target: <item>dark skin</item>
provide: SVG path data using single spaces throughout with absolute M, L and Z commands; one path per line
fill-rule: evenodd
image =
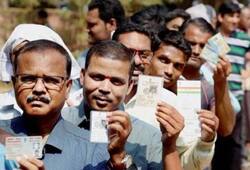
M 211 107 L 210 111 L 216 114 L 219 119 L 220 123 L 218 129 L 218 133 L 222 136 L 227 136 L 231 134 L 235 123 L 235 116 L 234 112 L 229 95 L 229 92 L 227 82 L 227 78 L 231 70 L 231 66 L 229 60 L 221 55 L 219 61 L 214 70 L 214 87 L 215 105 Z M 183 72 L 184 77 L 189 80 L 199 80 L 201 76 L 200 71 L 201 66 L 204 62 L 200 55 L 203 48 L 206 43 L 207 43 L 208 39 L 212 37 L 212 34 L 207 32 L 204 33 L 198 26 L 190 24 L 185 30 L 184 38 L 190 43 L 192 48 L 192 54 L 188 61 L 186 66 Z
M 59 85 L 54 89 L 47 86 L 43 79 L 44 75 L 67 77 L 66 68 L 66 60 L 64 56 L 56 50 L 52 49 L 47 49 L 42 51 L 31 51 L 20 54 L 17 59 L 17 66 L 15 72 L 16 75 L 27 75 L 40 78 L 36 78 L 35 84 L 31 85 L 21 81 L 25 79 L 16 78 L 18 77 L 13 78 L 13 81 L 16 97 L 17 102 L 24 112 L 23 115 L 24 119 L 30 123 L 27 126 L 28 135 L 38 135 L 44 137 L 50 134 L 50 133 L 58 120 L 60 116 L 60 111 L 69 93 L 71 86 L 71 80 L 65 79 L 64 82 Z M 23 155 L 22 157 L 18 157 L 17 160 L 20 166 L 20 169 L 29 170 L 44 170 L 44 163 L 36 158 Z M 35 98 L 32 100 L 27 100 L 31 97 Z M 47 98 L 47 101 L 40 99 Z M 59 66 L 54 67 L 56 63 Z

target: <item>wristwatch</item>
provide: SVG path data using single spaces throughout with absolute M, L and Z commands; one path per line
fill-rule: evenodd
M 130 168 L 133 163 L 133 161 L 131 155 L 127 154 L 126 154 L 124 158 L 122 159 L 121 163 L 115 164 L 113 164 L 109 159 L 108 164 L 108 168 L 111 170 L 126 170 Z

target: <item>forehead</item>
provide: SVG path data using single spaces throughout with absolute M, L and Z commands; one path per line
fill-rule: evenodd
M 245 8 L 241 11 L 241 15 L 245 17 L 250 17 L 250 8 Z
M 89 62 L 89 64 L 86 70 L 86 72 L 91 73 L 101 74 L 106 76 L 113 77 L 117 77 L 125 79 L 128 79 L 131 66 L 129 61 L 125 61 L 114 59 L 107 58 L 98 56 L 98 55 L 93 54 Z
M 17 57 L 17 67 L 16 72 L 19 73 L 35 74 L 39 73 L 49 75 L 58 75 L 58 74 L 62 75 L 66 75 L 66 61 L 65 57 L 61 53 L 56 50 L 52 49 L 48 49 L 44 50 L 41 50 L 31 51 L 23 53 Z
M 151 41 L 149 37 L 141 33 L 133 31 L 134 32 L 129 32 L 120 34 L 118 40 L 118 42 L 122 43 L 124 45 L 128 48 L 131 48 L 139 50 L 151 50 Z
M 100 19 L 99 15 L 99 11 L 98 8 L 94 8 L 94 9 L 88 11 L 87 13 L 87 17 L 86 18 L 87 22 L 93 23 L 98 21 Z
M 184 53 L 179 49 L 171 45 L 169 45 L 161 43 L 159 48 L 156 52 L 155 50 L 155 55 L 156 57 L 160 57 L 160 56 L 168 58 L 171 62 L 175 63 L 179 63 L 184 64 L 186 61 L 186 57 Z
M 205 44 L 212 35 L 209 33 L 203 32 L 199 27 L 192 24 L 188 25 L 188 26 L 185 31 L 185 35 L 184 35 L 186 40 L 191 41 L 195 43 L 201 43 Z

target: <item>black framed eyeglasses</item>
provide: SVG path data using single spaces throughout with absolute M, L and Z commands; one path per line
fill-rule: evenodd
M 28 88 L 33 88 L 39 79 L 41 79 L 44 85 L 47 89 L 54 90 L 61 90 L 62 87 L 66 79 L 67 81 L 68 77 L 58 76 L 52 76 L 46 75 L 40 76 L 29 74 L 16 74 L 14 77 L 16 81 L 19 85 L 19 87 Z
M 151 61 L 153 54 L 153 52 L 149 50 L 139 50 L 131 48 L 129 48 L 132 52 L 134 57 L 137 53 L 138 55 L 139 56 L 141 61 L 144 63 L 149 63 Z

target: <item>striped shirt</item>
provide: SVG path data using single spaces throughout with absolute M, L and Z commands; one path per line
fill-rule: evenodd
M 232 66 L 232 71 L 228 78 L 229 86 L 229 87 L 231 91 L 237 98 L 240 102 L 243 98 L 243 91 L 241 86 L 242 84 L 241 74 L 241 70 L 244 68 L 245 60 L 245 56 L 248 51 L 249 51 L 250 47 L 250 38 L 248 35 L 243 32 L 237 31 L 236 31 L 232 33 L 230 37 L 224 37 L 231 49 L 227 56 L 229 59 Z

